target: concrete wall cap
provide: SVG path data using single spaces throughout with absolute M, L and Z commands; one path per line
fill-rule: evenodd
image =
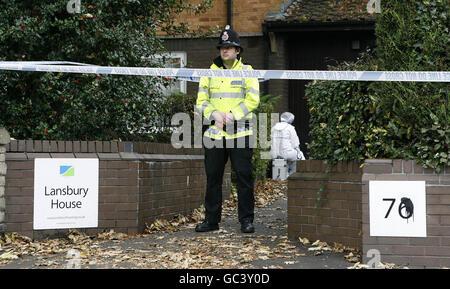
M 366 159 L 364 162 L 364 163 L 369 164 L 392 164 L 393 162 L 393 160 L 391 159 Z

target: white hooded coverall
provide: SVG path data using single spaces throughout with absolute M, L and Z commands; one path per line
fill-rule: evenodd
M 277 123 L 271 130 L 271 158 L 274 159 L 281 158 L 287 160 L 288 172 L 288 176 L 296 171 L 296 161 L 300 159 L 304 159 L 303 153 L 299 149 L 300 142 L 295 129 L 292 125 L 287 122 L 293 122 L 294 116 L 290 113 L 283 113 L 281 117 L 281 122 Z

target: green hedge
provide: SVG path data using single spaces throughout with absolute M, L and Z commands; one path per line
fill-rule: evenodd
M 270 150 L 262 148 L 260 139 L 262 131 L 259 130 L 259 122 L 258 123 L 258 127 L 254 128 L 254 132 L 257 137 L 256 141 L 257 147 L 253 148 L 253 153 L 252 162 L 255 180 L 256 182 L 260 181 L 265 185 L 267 171 L 271 160 L 262 158 L 261 153 L 270 151 Z M 259 115 L 261 113 L 267 115 L 267 130 L 266 132 L 267 140 L 270 141 L 271 129 L 272 126 L 271 121 L 271 115 L 274 111 L 277 102 L 280 98 L 280 96 L 262 95 L 260 97 L 260 103 L 258 107 L 254 112 L 258 120 L 260 122 Z
M 362 160 L 366 158 L 392 158 L 415 159 L 426 167 L 434 168 L 439 172 L 442 166 L 450 166 L 450 114 L 448 83 L 404 82 L 352 82 L 320 81 L 309 84 L 306 92 L 310 106 L 311 132 L 311 141 L 308 145 L 312 159 L 326 159 L 333 163 L 342 160 Z M 392 70 L 415 71 L 449 71 L 449 45 L 448 14 L 450 7 L 449 1 L 416 1 L 382 1 L 382 14 L 377 17 L 376 28 L 377 46 L 375 50 L 362 54 L 358 61 L 329 68 L 335 70 Z
M 66 8 L 68 0 L 53 0 L 29 1 L 0 1 L 0 60 L 15 61 L 72 61 L 107 66 L 160 66 L 155 60 L 151 63 L 141 57 L 165 52 L 162 40 L 156 36 L 158 31 L 176 34 L 190 32 L 184 23 L 175 23 L 175 15 L 187 9 L 196 13 L 202 12 L 211 4 L 211 0 L 203 0 L 194 5 L 179 0 L 161 1 L 148 0 L 132 1 L 111 0 L 81 1 L 81 14 L 70 14 Z M 0 126 L 6 127 L 15 139 L 96 140 L 154 140 L 154 134 L 148 133 L 152 128 L 160 125 L 158 115 L 161 102 L 161 87 L 168 85 L 170 80 L 156 77 L 147 77 L 37 72 L 8 72 L 0 71 Z

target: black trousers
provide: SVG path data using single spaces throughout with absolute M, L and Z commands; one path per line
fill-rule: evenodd
M 253 149 L 249 147 L 249 137 L 245 137 L 245 148 L 240 148 L 237 143 L 236 139 L 230 149 L 230 141 L 224 141 L 221 147 L 205 148 L 205 167 L 207 178 L 207 187 L 205 199 L 206 219 L 210 224 L 216 224 L 221 221 L 222 203 L 222 189 L 224 170 L 229 157 L 230 158 L 232 167 L 236 175 L 237 180 L 238 200 L 238 217 L 240 222 L 247 221 L 253 222 L 254 216 L 254 180 L 252 162 Z

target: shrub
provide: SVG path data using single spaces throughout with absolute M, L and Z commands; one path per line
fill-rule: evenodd
M 395 158 L 414 159 L 427 167 L 435 168 L 438 173 L 442 166 L 450 166 L 449 146 L 450 142 L 450 113 L 448 83 L 411 82 L 350 82 L 320 81 L 307 85 L 307 93 L 311 116 L 311 141 L 308 145 L 312 158 L 326 159 L 333 163 L 342 160 L 361 160 L 367 158 Z M 360 59 L 353 63 L 345 63 L 330 69 L 343 70 L 375 70 L 448 71 L 449 60 L 448 47 L 449 42 L 447 22 L 450 5 L 448 1 L 383 1 L 382 13 L 377 19 L 376 27 L 377 47 L 375 51 L 362 55 Z
M 69 14 L 66 9 L 68 0 L 38 1 L 0 1 L 0 60 L 21 61 L 60 60 L 87 63 L 106 66 L 147 66 L 156 65 L 154 60 L 151 64 L 141 57 L 155 55 L 165 50 L 157 34 L 160 31 L 167 33 L 182 33 L 188 30 L 183 23 L 175 24 L 173 15 L 187 9 L 197 12 L 203 11 L 211 1 L 205 0 L 195 7 L 177 0 L 165 1 L 123 1 L 115 0 L 81 1 L 81 14 Z M 151 140 L 155 137 L 145 132 L 159 124 L 153 117 L 158 112 L 161 96 L 161 86 L 169 84 L 164 78 L 150 77 L 28 72 L 1 72 L 0 74 L 0 103 L 0 126 L 5 126 L 14 138 L 23 139 L 122 140 Z
M 159 123 L 158 130 L 153 132 L 152 133 L 155 142 L 164 143 L 170 143 L 172 135 L 173 129 L 171 122 L 172 117 L 177 113 L 184 113 L 188 114 L 191 121 L 191 140 L 194 141 L 194 109 L 196 101 L 196 96 L 190 95 L 180 92 L 174 92 L 170 96 L 162 98 L 157 113 L 159 119 Z
M 425 167 L 439 168 L 444 165 L 450 165 L 450 111 L 448 83 L 415 82 L 411 83 L 398 82 L 382 83 L 375 87 L 375 95 L 381 99 L 380 109 L 391 112 L 391 119 L 389 123 L 388 140 L 395 143 L 395 147 L 399 150 L 395 155 L 399 157 L 405 156 L 416 159 L 423 163 Z M 426 71 L 449 71 L 450 56 L 448 52 L 449 42 L 448 11 L 450 11 L 450 3 L 444 0 L 424 1 L 388 1 L 383 8 L 385 12 L 380 15 L 376 28 L 377 44 L 377 56 L 380 69 L 385 70 Z
M 270 159 L 265 159 L 261 157 L 261 153 L 268 151 L 261 146 L 260 141 L 261 131 L 259 131 L 259 122 L 258 124 L 258 128 L 254 128 L 254 134 L 257 130 L 257 137 L 256 141 L 257 147 L 253 148 L 253 153 L 252 162 L 255 180 L 256 182 L 260 181 L 264 184 L 266 180 L 266 174 L 268 167 L 270 163 Z M 267 140 L 271 141 L 270 140 L 271 130 L 271 113 L 273 113 L 276 102 L 279 100 L 280 96 L 274 97 L 270 95 L 260 95 L 260 103 L 258 107 L 254 112 L 260 122 L 258 114 L 263 113 L 267 116 Z
M 308 85 L 306 89 L 310 109 L 311 141 L 307 146 L 313 159 L 326 159 L 331 163 L 335 163 L 341 160 L 353 160 L 360 161 L 366 158 L 373 158 L 382 157 L 388 154 L 391 148 L 385 141 L 386 133 L 387 115 L 379 107 L 379 103 L 373 96 L 373 85 L 369 82 L 337 81 L 318 81 Z M 373 58 L 368 54 L 364 54 L 356 63 L 344 63 L 337 67 L 330 67 L 334 70 L 370 70 L 374 69 Z

